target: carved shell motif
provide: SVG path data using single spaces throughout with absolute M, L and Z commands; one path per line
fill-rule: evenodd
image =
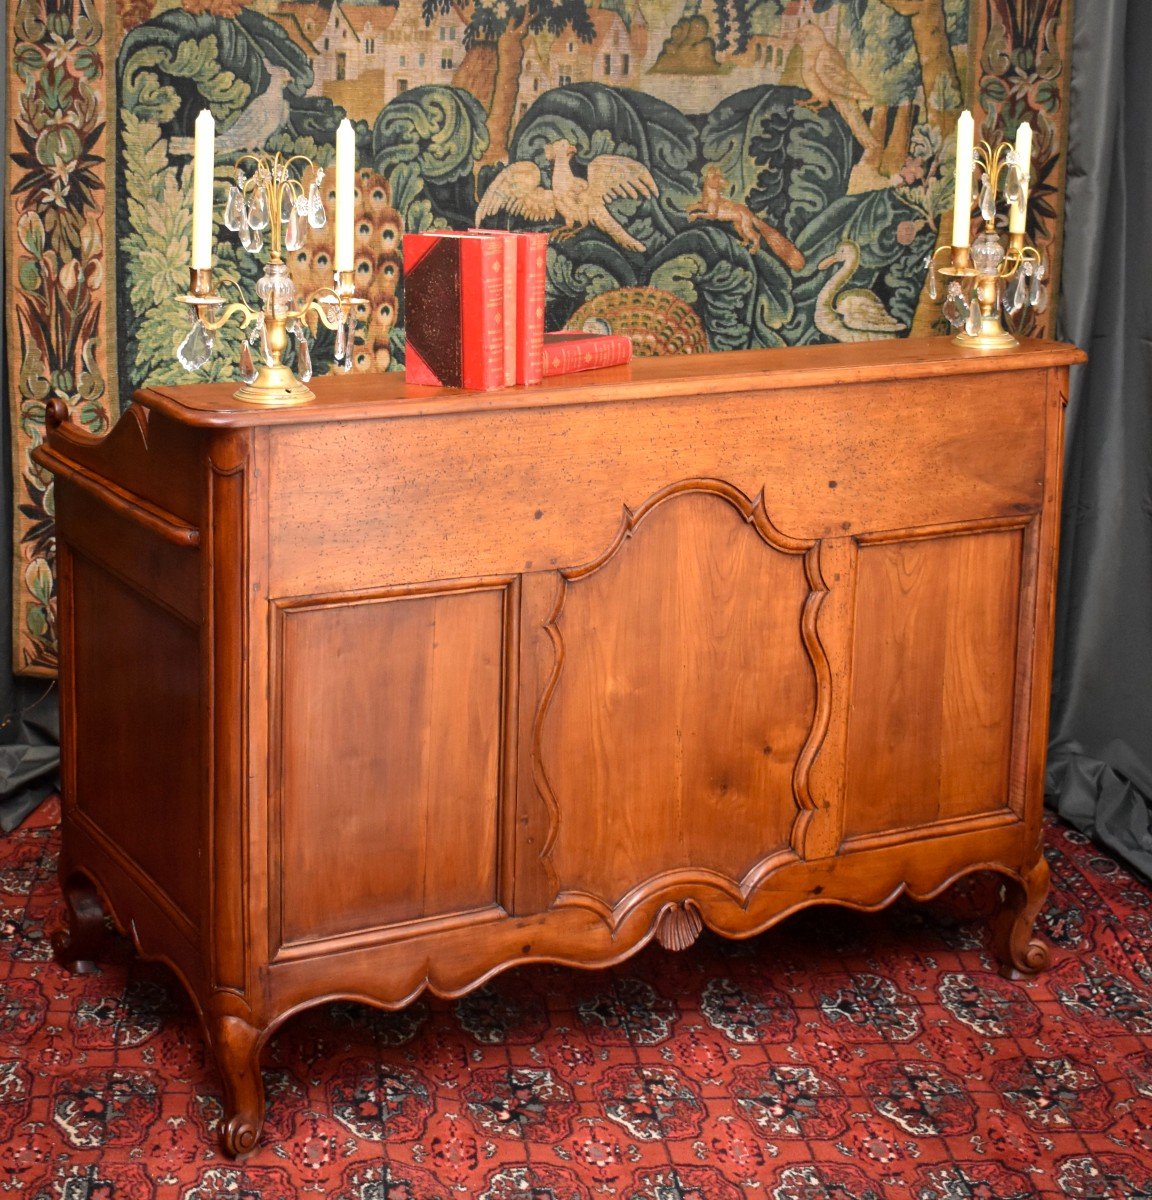
M 655 937 L 663 948 L 673 951 L 681 951 L 690 947 L 697 939 L 703 928 L 703 919 L 696 905 L 690 899 L 666 905 L 660 912 L 655 923 Z

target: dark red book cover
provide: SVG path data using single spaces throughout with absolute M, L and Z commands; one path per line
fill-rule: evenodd
M 460 387 L 488 390 L 505 386 L 504 317 L 504 250 L 496 239 L 447 231 L 424 234 L 404 235 L 406 363 L 406 379 L 413 384 Z
M 563 331 L 543 334 L 543 373 L 545 377 L 624 364 L 630 361 L 632 356 L 632 341 L 627 335 L 597 334 Z

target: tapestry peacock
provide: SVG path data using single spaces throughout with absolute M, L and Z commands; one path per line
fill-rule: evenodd
M 598 294 L 579 307 L 566 324 L 569 329 L 589 332 L 624 334 L 632 339 L 634 356 L 640 357 L 707 352 L 709 348 L 703 323 L 694 309 L 683 298 L 651 286 L 618 289 Z
M 358 371 L 385 371 L 390 366 L 390 334 L 396 319 L 396 300 L 402 260 L 401 244 L 402 226 L 400 214 L 392 207 L 390 188 L 386 179 L 370 169 L 360 169 L 357 180 L 355 211 L 355 274 L 357 293 L 368 301 L 368 308 L 359 310 L 361 317 L 360 333 L 353 357 L 353 367 Z M 291 257 L 295 281 L 300 294 L 333 284 L 334 232 L 330 222 L 324 229 L 313 234 L 305 246 Z M 327 207 L 330 212 L 335 212 L 335 190 L 327 176 Z

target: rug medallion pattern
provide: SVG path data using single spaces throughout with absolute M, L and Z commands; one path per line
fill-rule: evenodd
M 652 947 L 611 972 L 517 968 L 455 1003 L 424 999 L 393 1015 L 349 1004 L 329 1005 L 294 1019 L 274 1037 L 264 1059 L 269 1112 L 262 1145 L 243 1166 L 220 1158 L 216 1141 L 219 1083 L 188 1000 L 164 969 L 139 963 L 123 943 L 118 960 L 86 979 L 68 976 L 50 960 L 47 936 L 61 920 L 53 805 L 0 844 L 0 1191 L 36 1200 L 284 1200 L 313 1193 L 339 1200 L 598 1200 L 1029 1200 L 1151 1200 L 1152 1189 L 1152 892 L 1068 828 L 1050 823 L 1046 838 L 1054 885 L 1039 926 L 1054 948 L 1052 969 L 1032 982 L 1003 981 L 986 950 L 984 920 L 996 881 L 976 880 L 928 906 L 903 905 L 874 916 L 817 908 L 743 944 L 706 937 L 679 956 Z

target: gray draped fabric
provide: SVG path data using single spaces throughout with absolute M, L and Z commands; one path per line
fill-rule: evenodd
M 1061 318 L 1062 335 L 1089 351 L 1090 363 L 1075 373 L 1068 413 L 1067 454 L 1050 753 L 1046 791 L 1059 814 L 1152 879 L 1152 319 L 1152 22 L 1150 0 L 1078 0 L 1074 16 L 1071 116 Z

